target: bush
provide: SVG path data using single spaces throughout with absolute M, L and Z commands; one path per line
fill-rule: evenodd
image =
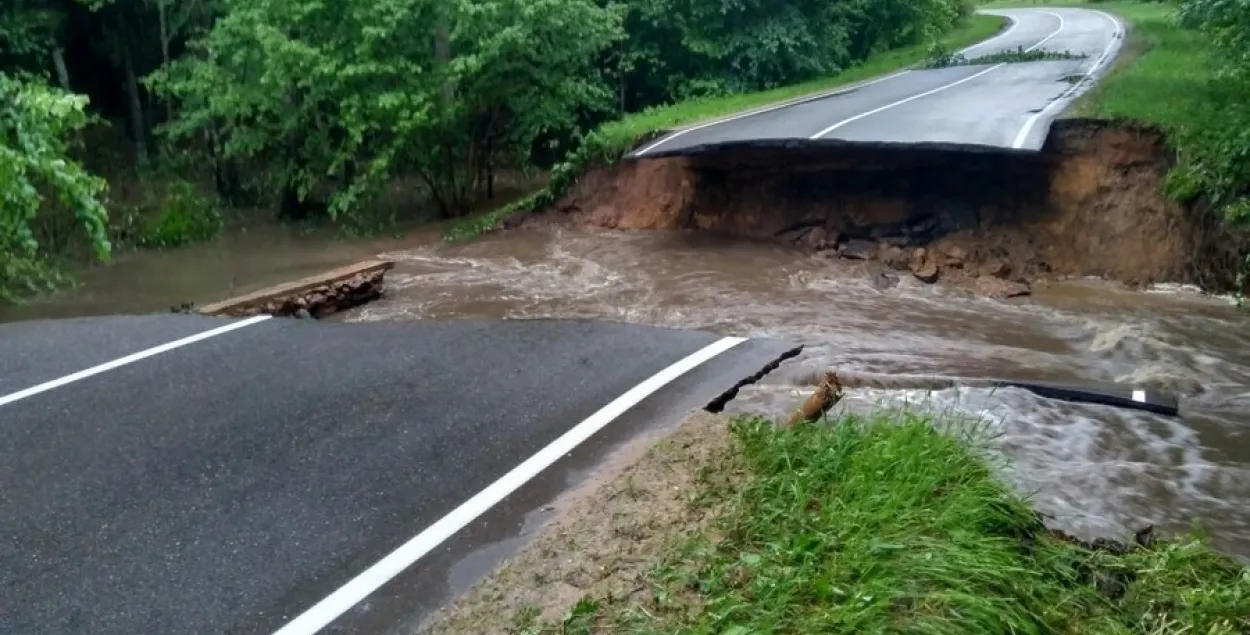
M 110 230 L 115 241 L 136 247 L 159 248 L 171 248 L 210 240 L 221 233 L 224 223 L 215 203 L 211 198 L 204 196 L 193 184 L 180 180 L 171 182 L 160 196 L 149 191 L 145 201 L 137 205 L 119 206 L 114 213 L 115 221 Z
M 87 172 L 70 154 L 78 133 L 91 119 L 86 112 L 87 99 L 45 86 L 36 79 L 12 77 L 0 71 L 0 302 L 17 302 L 24 296 L 55 287 L 63 278 L 49 260 L 46 247 L 39 242 L 35 226 L 57 206 L 70 211 L 86 235 L 99 259 L 108 259 L 110 248 L 104 228 L 107 216 L 99 199 L 107 187 L 103 180 Z

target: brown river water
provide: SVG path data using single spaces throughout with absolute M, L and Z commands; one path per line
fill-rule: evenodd
M 332 318 L 349 322 L 470 318 L 588 318 L 707 330 L 722 334 L 779 338 L 806 345 L 803 354 L 741 392 L 729 410 L 782 414 L 795 407 L 823 371 L 836 370 L 862 385 L 850 391 L 846 405 L 854 409 L 901 403 L 977 417 L 995 433 L 994 444 L 1012 460 L 1008 476 L 1063 528 L 1085 536 L 1126 533 L 1151 523 L 1168 532 L 1183 532 L 1198 523 L 1218 547 L 1250 562 L 1250 317 L 1227 300 L 1167 287 L 1138 293 L 1097 281 L 1064 282 L 1036 288 L 1034 296 L 1005 302 L 981 298 L 941 285 L 927 286 L 904 275 L 898 285 L 884 289 L 864 267 L 773 245 L 733 241 L 700 234 L 596 232 L 544 229 L 507 232 L 462 245 L 438 244 L 427 235 L 400 241 L 327 242 L 317 237 L 279 239 L 264 235 L 201 250 L 139 255 L 89 275 L 83 290 L 1 315 L 0 319 L 160 310 L 185 299 L 212 299 L 378 254 L 396 261 L 384 300 Z M 1135 411 L 1046 400 L 1024 390 L 976 387 L 983 377 L 1070 382 L 1122 382 L 1170 389 L 1182 395 L 1182 418 L 1170 418 Z

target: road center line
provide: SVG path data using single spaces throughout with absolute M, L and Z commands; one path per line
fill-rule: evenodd
M 845 125 L 884 111 L 937 93 L 973 80 L 1006 66 L 1006 61 L 983 70 L 972 75 L 948 84 L 939 87 L 859 114 L 834 124 L 813 135 L 809 139 L 818 139 Z M 1043 12 L 1059 19 L 1058 29 L 1024 51 L 1030 52 L 1040 47 L 1060 33 L 1065 27 L 1063 16 L 1055 13 Z
M 747 338 L 725 337 L 668 366 L 615 399 L 427 528 L 279 629 L 273 635 L 313 635 L 409 567 L 449 538 L 633 407 L 660 389 L 720 354 L 744 342 Z
M 1086 74 L 1086 78 L 1074 84 L 1062 93 L 1041 110 L 1030 117 L 1018 133 L 1012 144 L 1012 148 L 1021 149 L 1039 120 L 1058 105 L 1067 103 L 1087 82 L 1097 80 L 1096 75 L 1102 67 L 1110 61 L 1110 55 L 1122 39 L 1123 27 L 1119 20 L 1109 14 L 1099 10 L 1093 10 L 1113 23 L 1113 35 L 1101 55 Z
M 870 80 L 841 87 L 828 92 L 824 92 L 770 106 L 757 109 L 718 119 L 676 131 L 633 153 L 634 156 L 641 156 L 655 149 L 660 146 L 686 134 L 711 127 L 795 106 L 836 96 L 902 76 L 910 72 L 910 68 Z
M 676 131 L 659 139 L 643 148 L 632 153 L 634 157 L 639 157 L 685 134 L 734 121 L 837 96 L 908 74 L 912 69 L 906 69 L 880 77 L 844 86 L 828 91 L 807 96 L 713 120 Z M 965 53 L 974 49 L 991 44 L 995 41 L 1007 37 L 1020 24 L 1017 19 L 1008 15 L 1002 15 L 1011 22 L 1007 29 L 991 38 L 961 49 L 960 53 Z
M 178 348 L 252 325 L 268 319 L 270 315 L 261 315 L 236 322 L 147 349 L 89 368 L 0 397 L 0 406 L 2 406 L 123 366 Z

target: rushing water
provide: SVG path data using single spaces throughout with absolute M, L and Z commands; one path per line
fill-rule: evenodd
M 537 230 L 496 235 L 467 245 L 431 245 L 384 254 L 399 264 L 387 277 L 388 297 L 344 316 L 348 321 L 490 318 L 596 318 L 788 340 L 807 345 L 802 355 L 739 394 L 731 409 L 781 414 L 794 407 L 824 370 L 838 370 L 862 384 L 848 395 L 851 408 L 905 401 L 976 416 L 993 424 L 998 444 L 1012 459 L 1014 480 L 1066 529 L 1085 535 L 1129 532 L 1150 522 L 1167 531 L 1185 531 L 1197 519 L 1223 549 L 1250 559 L 1250 444 L 1245 436 L 1250 415 L 1250 316 L 1222 300 L 1184 291 L 1132 292 L 1097 282 L 1063 283 L 1036 289 L 1034 297 L 1003 302 L 904 278 L 895 286 L 880 285 L 877 271 L 772 245 L 734 242 L 698 234 L 568 232 Z M 949 379 L 993 377 L 1071 382 L 1122 382 L 1170 389 L 1183 395 L 1181 419 L 1134 411 L 1046 400 L 1024 390 L 978 388 L 975 382 Z
M 514 231 L 462 245 L 440 244 L 429 233 L 402 240 L 335 241 L 274 231 L 257 231 L 202 247 L 124 256 L 113 266 L 88 272 L 81 289 L 22 308 L 0 311 L 0 320 L 164 310 L 187 299 L 203 302 L 381 254 L 398 262 L 387 278 L 387 298 L 335 318 L 349 321 L 540 317 L 593 318 L 784 339 L 806 345 L 802 355 L 741 392 L 730 409 L 781 414 L 792 409 L 824 371 L 834 369 L 861 385 L 849 393 L 850 408 L 905 401 L 978 416 L 995 426 L 998 444 L 1013 460 L 1015 481 L 1067 529 L 1085 535 L 1126 532 L 1152 522 L 1164 530 L 1183 531 L 1198 519 L 1221 548 L 1250 560 L 1250 312 L 1238 311 L 1227 301 L 1182 291 L 1142 293 L 1094 282 L 1064 283 L 1036 289 L 1033 297 L 999 302 L 940 285 L 925 285 L 902 275 L 897 286 L 882 285 L 878 271 L 777 246 L 726 240 L 702 234 Z M 1169 388 L 1182 394 L 1182 418 L 1046 400 L 1022 390 L 977 388 L 974 379 L 991 377 L 1073 382 L 1113 381 Z

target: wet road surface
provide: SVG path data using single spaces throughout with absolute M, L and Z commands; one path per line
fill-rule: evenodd
M 710 402 L 793 347 L 774 340 L 729 341 L 708 333 L 586 321 L 465 321 L 413 324 L 338 324 L 268 318 L 46 389 L 13 393 L 13 385 L 54 381 L 78 359 L 85 361 L 234 322 L 190 316 L 162 316 L 0 324 L 6 393 L 0 394 L 0 592 L 0 633 L 90 633 L 95 634 L 220 633 L 247 634 L 333 632 L 399 632 L 446 598 L 449 570 L 483 544 L 515 537 L 525 516 L 564 490 L 574 471 L 585 468 L 612 445 Z M 382 559 L 404 571 L 398 578 L 375 567 Z M 552 468 L 531 459 L 544 453 Z M 503 499 L 493 507 L 487 489 Z
M 1004 51 L 1045 51 L 1083 55 L 1083 58 L 1020 63 L 965 65 L 937 69 L 904 71 L 842 89 L 824 98 L 807 98 L 791 106 L 765 109 L 687 128 L 640 148 L 633 156 L 679 153 L 684 148 L 730 141 L 797 138 L 810 139 L 822 138 L 880 142 L 942 142 L 977 144 L 1023 149 L 1040 149 L 1051 121 L 1067 103 L 1089 87 L 1112 62 L 1123 40 L 1124 29 L 1117 18 L 1097 10 L 1070 8 L 991 10 L 1012 20 L 1011 26 L 998 36 L 962 51 L 968 59 Z

